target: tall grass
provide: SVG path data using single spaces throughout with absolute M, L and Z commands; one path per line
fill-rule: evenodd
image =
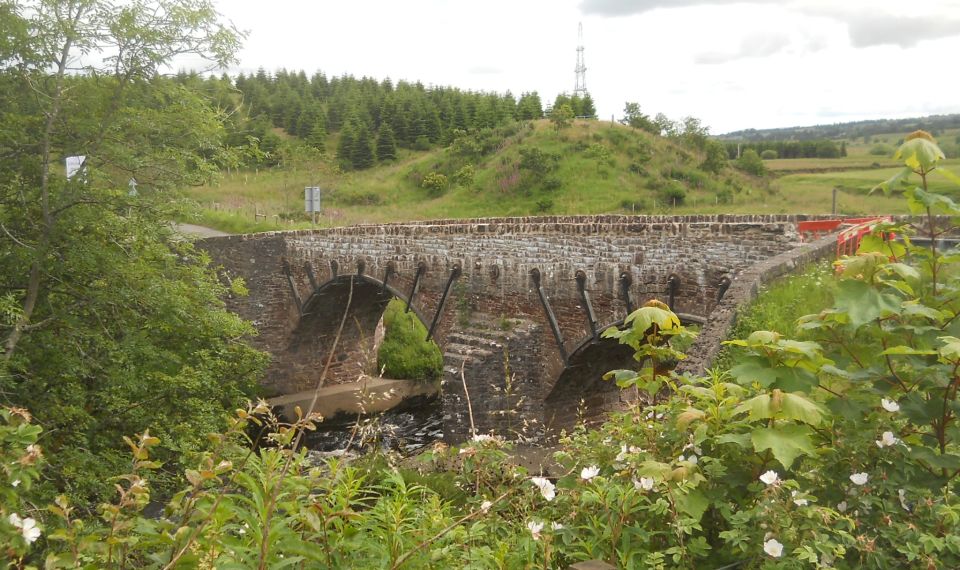
M 826 308 L 832 306 L 838 282 L 830 262 L 824 261 L 810 266 L 801 273 L 783 277 L 763 288 L 757 298 L 743 311 L 737 317 L 736 323 L 730 334 L 729 339 L 742 339 L 754 331 L 763 330 L 776 332 L 788 338 L 802 339 L 803 335 L 797 328 L 797 320 L 804 315 L 817 313 Z M 746 354 L 741 348 L 725 346 L 717 358 L 714 365 L 722 368 L 729 368 Z

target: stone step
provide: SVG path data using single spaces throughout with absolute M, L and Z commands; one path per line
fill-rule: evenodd
M 513 336 L 510 331 L 497 328 L 487 328 L 471 327 L 462 333 L 463 334 L 499 344 L 504 344 Z
M 506 338 L 490 338 L 487 336 L 476 335 L 474 329 L 470 329 L 466 332 L 456 332 L 448 334 L 447 340 L 450 344 L 465 345 L 483 348 L 493 348 L 497 349 L 502 348 Z
M 451 354 L 457 354 L 481 360 L 493 354 L 491 350 L 472 345 L 465 344 L 461 344 L 454 342 L 448 342 L 444 348 L 444 355 Z

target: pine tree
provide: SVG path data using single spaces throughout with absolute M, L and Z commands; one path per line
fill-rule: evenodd
M 589 93 L 585 93 L 581 101 L 581 107 L 579 111 L 579 115 L 588 118 L 595 119 L 597 114 L 594 102 L 592 98 Z
M 379 131 L 376 146 L 376 155 L 379 162 L 394 160 L 397 158 L 397 152 L 395 136 L 393 131 L 389 124 L 383 124 Z
M 325 114 L 320 109 L 320 111 L 315 118 L 313 127 L 312 127 L 308 136 L 307 141 L 311 146 L 322 152 L 326 152 L 326 143 L 327 135 Z
M 352 121 L 347 123 L 341 131 L 338 143 L 336 156 L 339 162 L 345 166 L 352 166 L 352 158 L 356 135 Z
M 359 170 L 369 168 L 374 165 L 374 154 L 370 131 L 366 124 L 361 123 L 357 129 L 350 155 L 350 162 L 353 168 Z

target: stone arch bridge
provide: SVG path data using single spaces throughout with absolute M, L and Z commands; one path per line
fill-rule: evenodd
M 254 343 L 274 356 L 263 385 L 270 396 L 310 390 L 316 385 L 346 307 L 349 312 L 326 383 L 354 382 L 361 374 L 374 372 L 377 325 L 388 302 L 398 296 L 421 319 L 445 355 L 442 391 L 445 437 L 454 442 L 470 435 L 467 397 L 477 431 L 539 438 L 575 423 L 581 404 L 591 413 L 616 407 L 628 396 L 600 378 L 605 371 L 632 365 L 631 351 L 599 336 L 605 327 L 619 323 L 633 309 L 654 297 L 668 303 L 686 322 L 705 322 L 730 284 L 748 267 L 794 249 L 800 241 L 794 216 L 613 216 L 606 215 L 432 221 L 253 234 L 204 239 L 200 244 L 229 276 L 243 276 L 251 294 L 228 300 L 229 307 L 254 323 L 260 332 Z

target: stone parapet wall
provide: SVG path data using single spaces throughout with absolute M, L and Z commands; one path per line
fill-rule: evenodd
M 721 301 L 713 310 L 695 342 L 687 351 L 688 358 L 677 367 L 676 373 L 702 374 L 712 365 L 713 361 L 721 349 L 721 343 L 727 339 L 735 324 L 738 314 L 757 297 L 761 286 L 804 265 L 834 256 L 836 251 L 837 241 L 836 233 L 760 262 L 740 273 L 732 283 Z

